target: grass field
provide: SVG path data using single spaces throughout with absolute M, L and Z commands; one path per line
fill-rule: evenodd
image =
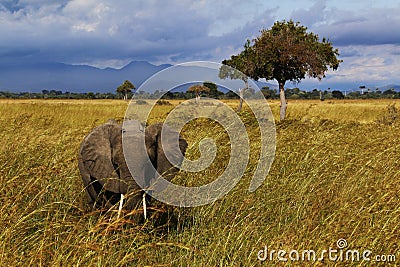
M 277 146 L 275 160 L 263 185 L 251 194 L 247 190 L 257 158 L 253 153 L 243 178 L 229 194 L 212 204 L 195 208 L 176 208 L 159 205 L 172 219 L 161 225 L 157 219 L 151 219 L 140 225 L 131 224 L 126 214 L 119 220 L 114 212 L 103 214 L 87 211 L 85 194 L 77 165 L 77 155 L 80 143 L 92 128 L 105 122 L 110 118 L 122 119 L 127 105 L 125 101 L 87 100 L 0 100 L 0 260 L 1 266 L 270 266 L 274 264 L 292 266 L 317 266 L 378 265 L 376 255 L 394 265 L 400 265 L 400 115 L 396 108 L 400 107 L 399 100 L 357 101 L 289 101 L 287 121 L 277 123 Z M 347 241 L 347 249 L 363 251 L 370 250 L 369 261 L 329 260 L 327 254 L 323 261 L 278 261 L 276 251 L 273 260 L 261 261 L 257 259 L 258 252 L 267 246 L 269 254 L 271 250 L 300 251 L 315 250 L 318 258 L 322 250 L 337 249 L 337 241 L 342 238 Z M 221 145 L 218 153 L 222 165 L 215 164 L 200 174 L 180 173 L 176 178 L 177 182 L 191 185 L 200 182 L 209 182 L 217 173 L 222 171 L 230 152 L 228 145 Z M 186 127 L 183 133 L 189 144 L 188 157 L 196 158 L 198 139 L 218 133 L 221 129 L 204 121 L 197 121 L 195 127 Z M 174 106 L 157 106 L 151 121 L 162 120 Z M 275 117 L 279 116 L 279 103 L 273 100 L 270 105 Z M 252 123 L 247 130 L 251 134 L 257 135 L 257 127 Z M 217 143 L 226 144 L 226 135 L 219 133 Z M 244 121 L 250 121 L 246 108 L 240 115 Z M 257 146 L 256 140 L 251 149 L 255 153 Z M 230 101 L 232 108 L 238 103 Z

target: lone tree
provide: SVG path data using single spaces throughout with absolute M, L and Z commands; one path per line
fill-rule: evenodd
M 261 35 L 251 42 L 248 40 L 242 52 L 238 55 L 224 61 L 222 63 L 236 68 L 248 76 L 256 80 L 263 78 L 267 80 L 276 79 L 279 85 L 279 92 L 281 105 L 280 112 L 280 119 L 285 120 L 287 104 L 284 89 L 286 81 L 299 82 L 307 76 L 311 78 L 316 78 L 320 80 L 325 77 L 325 73 L 329 68 L 336 71 L 342 61 L 338 59 L 339 53 L 338 49 L 334 49 L 331 42 L 324 38 L 320 41 L 318 35 L 308 32 L 306 27 L 301 26 L 299 22 L 289 21 L 275 22 L 271 29 L 265 29 L 261 30 Z
M 125 82 L 119 86 L 118 87 L 116 90 L 116 92 L 122 94 L 124 100 L 127 100 L 128 96 L 128 92 L 129 93 L 133 92 L 131 91 L 137 88 L 128 80 L 125 80 Z
M 194 92 L 196 96 L 196 103 L 198 103 L 200 99 L 200 96 L 202 92 L 210 92 L 210 88 L 207 87 L 203 85 L 197 84 L 190 86 L 187 91 L 190 92 Z

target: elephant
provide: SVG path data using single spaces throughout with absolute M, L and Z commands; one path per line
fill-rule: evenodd
M 136 120 L 125 121 L 123 126 L 112 119 L 107 122 L 93 129 L 91 133 L 85 137 L 80 147 L 78 158 L 78 165 L 86 191 L 87 198 L 92 209 L 97 210 L 110 209 L 120 202 L 120 211 L 122 202 L 127 210 L 136 210 L 142 202 L 143 190 L 144 185 L 151 185 L 160 175 L 169 182 L 178 172 L 188 145 L 185 139 L 176 131 L 162 123 L 153 124 L 145 128 Z M 161 143 L 161 134 L 163 130 L 163 140 L 178 140 L 179 145 L 174 148 L 165 142 Z M 173 155 L 174 165 L 166 157 L 166 153 Z M 134 165 L 134 174 L 129 168 L 130 164 Z M 130 153 L 125 153 L 124 149 L 128 149 Z M 126 156 L 132 157 L 127 160 Z

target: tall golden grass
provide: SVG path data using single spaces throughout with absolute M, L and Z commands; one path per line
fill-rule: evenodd
M 334 262 L 327 259 L 321 262 L 305 262 L 297 261 L 279 262 L 275 259 L 260 263 L 256 254 L 267 245 L 269 249 L 300 250 L 312 249 L 319 252 L 330 247 L 336 248 L 336 241 L 341 238 L 347 239 L 349 249 L 371 250 L 373 255 L 394 255 L 397 261 L 391 264 L 400 264 L 400 151 L 400 119 L 392 100 L 366 101 L 290 101 L 288 109 L 288 120 L 277 123 L 277 149 L 274 163 L 263 185 L 251 194 L 247 191 L 257 160 L 256 152 L 260 142 L 256 137 L 251 149 L 253 153 L 244 177 L 228 195 L 212 204 L 195 208 L 173 208 L 158 204 L 158 210 L 165 210 L 169 218 L 162 223 L 153 218 L 140 225 L 132 225 L 127 214 L 118 219 L 112 211 L 105 214 L 88 211 L 83 187 L 77 166 L 77 154 L 80 143 L 92 128 L 112 118 L 122 120 L 127 105 L 125 101 L 89 100 L 62 101 L 54 100 L 0 100 L 0 226 L 0 266 L 253 266 L 278 264 L 295 266 L 318 265 L 370 265 L 378 262 Z M 221 128 L 205 120 L 199 120 L 185 127 L 183 134 L 189 143 L 188 158 L 198 157 L 197 139 L 213 135 L 219 144 L 226 144 L 227 134 L 221 134 Z M 221 145 L 218 151 L 219 161 L 201 174 L 181 173 L 175 179 L 176 183 L 191 185 L 209 182 L 222 171 L 230 155 L 230 145 Z M 174 106 L 156 106 L 151 121 L 162 120 Z M 273 100 L 271 107 L 275 117 L 279 115 L 279 103 Z M 256 136 L 257 128 L 252 122 L 247 132 Z M 244 121 L 250 120 L 246 107 L 240 115 Z M 180 101 L 171 101 L 175 106 Z M 229 102 L 232 107 L 237 102 Z

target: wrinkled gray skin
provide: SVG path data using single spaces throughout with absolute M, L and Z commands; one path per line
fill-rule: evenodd
M 141 204 L 143 191 L 132 177 L 125 160 L 122 143 L 122 125 L 112 120 L 95 128 L 84 140 L 81 145 L 78 158 L 78 163 L 86 191 L 90 206 L 94 209 L 108 209 L 120 201 L 121 193 L 128 196 L 123 206 L 127 209 L 137 209 Z M 147 127 L 144 133 L 142 128 L 136 132 L 137 135 L 145 135 L 145 144 L 148 156 L 142 155 L 144 151 L 138 148 L 138 153 L 128 153 L 134 156 L 134 161 L 138 169 L 142 170 L 140 179 L 152 179 L 157 177 L 155 170 L 170 182 L 179 169 L 172 166 L 165 156 L 161 144 L 161 135 L 162 123 L 157 123 Z M 181 163 L 187 147 L 187 142 L 175 131 L 170 128 L 167 131 L 169 135 L 178 135 L 180 153 L 174 152 Z M 130 149 L 135 149 L 135 143 L 133 143 Z

